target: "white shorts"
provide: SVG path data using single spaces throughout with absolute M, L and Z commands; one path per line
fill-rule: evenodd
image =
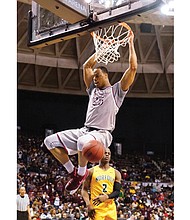
M 50 150 L 57 147 L 63 147 L 69 155 L 73 155 L 78 153 L 78 151 L 82 151 L 83 145 L 91 140 L 97 140 L 101 142 L 105 147 L 109 147 L 111 144 L 113 138 L 110 132 L 106 130 L 97 130 L 89 131 L 87 127 L 83 127 L 79 129 L 72 129 L 59 132 L 56 133 L 46 137 L 44 141 L 46 147 Z

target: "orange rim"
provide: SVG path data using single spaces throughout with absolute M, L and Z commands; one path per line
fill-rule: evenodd
M 126 23 L 124 22 L 120 22 L 119 25 L 121 25 L 127 29 L 127 30 L 131 31 L 131 30 L 130 26 Z
M 104 42 L 106 42 L 107 39 L 103 39 L 103 38 L 97 35 L 96 34 L 95 32 L 91 32 L 91 36 L 94 37 L 95 37 L 100 40 Z M 131 30 L 130 26 L 126 23 L 124 22 L 120 22 L 119 25 L 123 26 L 125 28 L 129 31 L 131 31 Z M 114 39 L 113 42 L 115 41 Z M 122 43 L 122 40 L 121 41 Z

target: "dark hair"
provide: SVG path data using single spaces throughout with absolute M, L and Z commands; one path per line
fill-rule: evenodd
M 101 69 L 102 72 L 109 74 L 109 73 L 106 67 L 102 66 L 98 66 L 97 69 Z

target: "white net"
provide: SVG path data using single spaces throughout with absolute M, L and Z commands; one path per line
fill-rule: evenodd
M 120 46 L 124 47 L 127 45 L 129 38 L 131 28 L 125 23 L 121 23 L 117 25 L 113 25 L 108 28 L 104 28 L 96 31 L 92 33 L 95 47 L 96 55 L 96 61 L 99 63 L 104 63 L 107 65 L 108 63 L 112 63 L 116 61 L 120 58 L 119 48 Z

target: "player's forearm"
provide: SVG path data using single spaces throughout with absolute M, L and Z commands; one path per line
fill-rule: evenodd
M 86 204 L 86 206 L 89 206 L 90 205 L 90 201 L 88 191 L 87 191 L 83 189 L 82 188 L 81 194 Z
M 108 196 L 109 199 L 117 198 L 119 195 L 121 188 L 121 183 L 119 182 L 115 182 L 114 185 L 114 191 L 110 194 Z
M 119 195 L 120 191 L 116 191 L 112 192 L 112 193 L 108 195 L 108 199 L 110 199 L 117 198 Z
M 86 68 L 93 68 L 93 67 L 96 63 L 95 57 L 96 53 L 95 53 L 91 55 L 86 61 L 83 65 L 84 70 Z
M 137 68 L 137 58 L 134 46 L 134 43 L 132 42 L 130 43 L 129 44 L 129 68 L 132 70 L 136 72 Z
M 96 62 L 95 59 L 95 54 L 94 54 L 84 63 L 83 68 L 83 76 L 84 82 L 87 88 L 89 88 L 93 78 L 93 71 L 92 69 Z
M 122 77 L 121 82 L 121 86 L 122 90 L 126 91 L 131 85 L 134 81 L 136 73 L 137 67 L 137 58 L 133 42 L 132 42 L 130 43 L 129 44 L 129 67 L 125 72 Z

